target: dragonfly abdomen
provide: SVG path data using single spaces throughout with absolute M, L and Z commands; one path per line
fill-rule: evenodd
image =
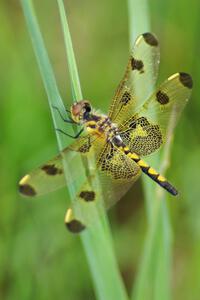
M 153 168 L 148 165 L 145 161 L 141 159 L 139 155 L 130 151 L 129 147 L 127 147 L 122 141 L 121 146 L 118 140 L 118 145 L 115 143 L 116 146 L 118 146 L 120 150 L 124 152 L 125 156 L 126 155 L 133 160 L 140 166 L 141 170 L 153 180 L 166 190 L 171 194 L 175 196 L 179 193 L 178 192 L 175 187 L 172 186 L 165 177 L 161 175 Z

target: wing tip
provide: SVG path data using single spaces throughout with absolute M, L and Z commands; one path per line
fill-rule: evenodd
M 30 175 L 26 174 L 28 175 L 26 175 L 20 180 L 19 185 L 19 192 L 24 195 L 27 196 L 31 197 L 36 196 L 37 193 L 36 192 L 34 188 L 34 187 L 31 186 L 28 182 L 30 178 Z
M 66 213 L 65 219 L 64 221 L 67 228 L 71 233 L 76 234 L 80 233 L 87 227 L 82 223 L 80 223 L 82 222 L 74 218 L 73 213 L 71 208 L 69 208 Z
M 19 182 L 19 192 L 24 195 L 27 196 L 32 197 L 36 196 L 36 192 L 35 190 L 31 185 L 27 184 L 20 184 Z
M 190 74 L 183 72 L 179 72 L 179 79 L 184 86 L 190 89 L 192 89 L 193 85 L 193 80 Z
M 149 32 L 145 32 L 147 33 L 143 33 L 142 35 L 145 41 L 148 45 L 157 47 L 159 45 L 157 37 L 153 34 Z
M 186 87 L 187 88 L 192 89 L 193 85 L 193 80 L 190 74 L 183 72 L 180 72 L 176 73 L 172 75 L 168 78 L 168 81 L 170 81 L 174 79 L 178 79 L 182 85 Z

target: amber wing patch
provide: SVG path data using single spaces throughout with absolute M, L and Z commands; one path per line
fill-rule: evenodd
M 165 141 L 166 135 L 170 124 L 171 133 L 178 120 L 181 113 L 191 94 L 192 80 L 191 75 L 181 72 L 183 73 L 177 73 L 171 76 L 165 81 L 160 86 L 146 101 L 136 114 L 134 115 L 119 126 L 121 136 L 125 144 L 130 147 L 131 150 L 141 155 L 148 155 L 159 149 Z
M 120 135 L 124 143 L 128 146 L 131 151 L 136 153 L 141 156 L 148 155 L 154 152 L 158 149 L 159 149 L 163 142 L 162 137 L 162 135 L 158 125 L 151 124 L 145 117 L 132 117 L 126 124 L 126 130 L 120 132 Z
M 139 169 L 139 168 L 136 163 L 129 158 L 121 151 L 112 144 L 108 143 L 105 147 L 103 151 L 100 155 L 97 163 L 100 169 L 105 172 L 113 178 L 113 179 L 118 180 L 122 180 L 124 181 L 133 179 L 138 173 Z

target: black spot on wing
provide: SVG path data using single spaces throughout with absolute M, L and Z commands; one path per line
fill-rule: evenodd
M 126 131 L 119 132 L 120 137 L 121 137 L 124 144 L 129 147 L 131 152 L 137 153 L 139 155 L 148 155 L 152 153 L 158 149 L 162 144 L 163 143 L 162 134 L 158 125 L 152 124 L 144 117 L 137 118 L 134 116 L 130 120 L 129 127 Z
M 124 105 L 127 105 L 128 103 L 131 99 L 131 94 L 128 92 L 126 90 L 122 96 L 121 101 Z
M 193 85 L 193 81 L 191 76 L 189 74 L 182 72 L 179 73 L 179 78 L 181 82 L 184 86 L 190 88 L 188 89 L 192 89 Z
M 68 230 L 73 233 L 79 233 L 81 232 L 86 228 L 85 225 L 84 225 L 79 221 L 75 219 L 74 219 L 69 222 L 67 222 L 65 223 Z
M 152 34 L 148 32 L 146 33 L 145 34 L 144 32 L 143 37 L 147 44 L 149 44 L 151 46 L 158 46 L 158 41 L 156 37 Z
M 33 187 L 32 187 L 28 184 L 19 184 L 19 192 L 27 196 L 32 196 L 32 197 L 36 195 L 36 192 Z
M 158 91 L 156 95 L 157 100 L 159 103 L 163 105 L 168 103 L 169 102 L 169 98 L 167 94 L 163 92 L 159 91 Z
M 80 192 L 79 197 L 86 201 L 87 202 L 94 201 L 95 199 L 95 195 L 94 191 L 81 191 L 81 194 Z
M 132 57 L 131 62 L 131 63 L 132 70 L 137 70 L 141 72 L 139 73 L 143 73 L 144 72 L 143 67 L 144 69 L 144 65 L 142 61 L 143 60 L 138 60 Z
M 63 173 L 62 169 L 57 168 L 54 164 L 50 164 L 52 165 L 44 165 L 41 169 L 48 175 L 53 176 L 58 174 L 62 174 Z

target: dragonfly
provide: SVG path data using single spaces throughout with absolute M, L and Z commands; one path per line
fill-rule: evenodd
M 143 157 L 148 156 L 160 149 L 166 140 L 169 124 L 173 130 L 181 113 L 191 94 L 193 83 L 192 78 L 188 73 L 182 72 L 176 73 L 163 82 L 158 88 L 152 91 L 157 79 L 160 56 L 159 44 L 155 35 L 149 32 L 142 34 L 137 38 L 130 54 L 124 76 L 118 86 L 112 100 L 108 114 L 103 114 L 93 108 L 89 100 L 81 100 L 74 103 L 70 110 L 70 118 L 65 119 L 57 109 L 64 122 L 80 125 L 81 129 L 75 137 L 75 141 L 57 156 L 25 176 L 19 181 L 19 192 L 26 196 L 35 197 L 53 191 L 66 185 L 63 168 L 62 157 L 66 160 L 73 171 L 78 157 L 85 158 L 89 161 L 93 158 L 93 178 L 97 173 L 100 179 L 95 188 L 95 184 L 81 182 L 78 188 L 75 203 L 94 203 L 99 195 L 97 185 L 100 184 L 106 209 L 117 202 L 128 190 L 139 177 L 143 173 L 173 196 L 178 196 L 178 191 L 166 178 L 146 162 Z M 74 233 L 82 231 L 86 226 L 73 216 L 73 210 L 68 209 L 65 219 L 66 226 Z M 70 177 L 71 184 L 76 176 L 75 171 Z M 78 176 L 82 177 L 78 170 Z M 68 134 L 59 129 L 63 133 Z

